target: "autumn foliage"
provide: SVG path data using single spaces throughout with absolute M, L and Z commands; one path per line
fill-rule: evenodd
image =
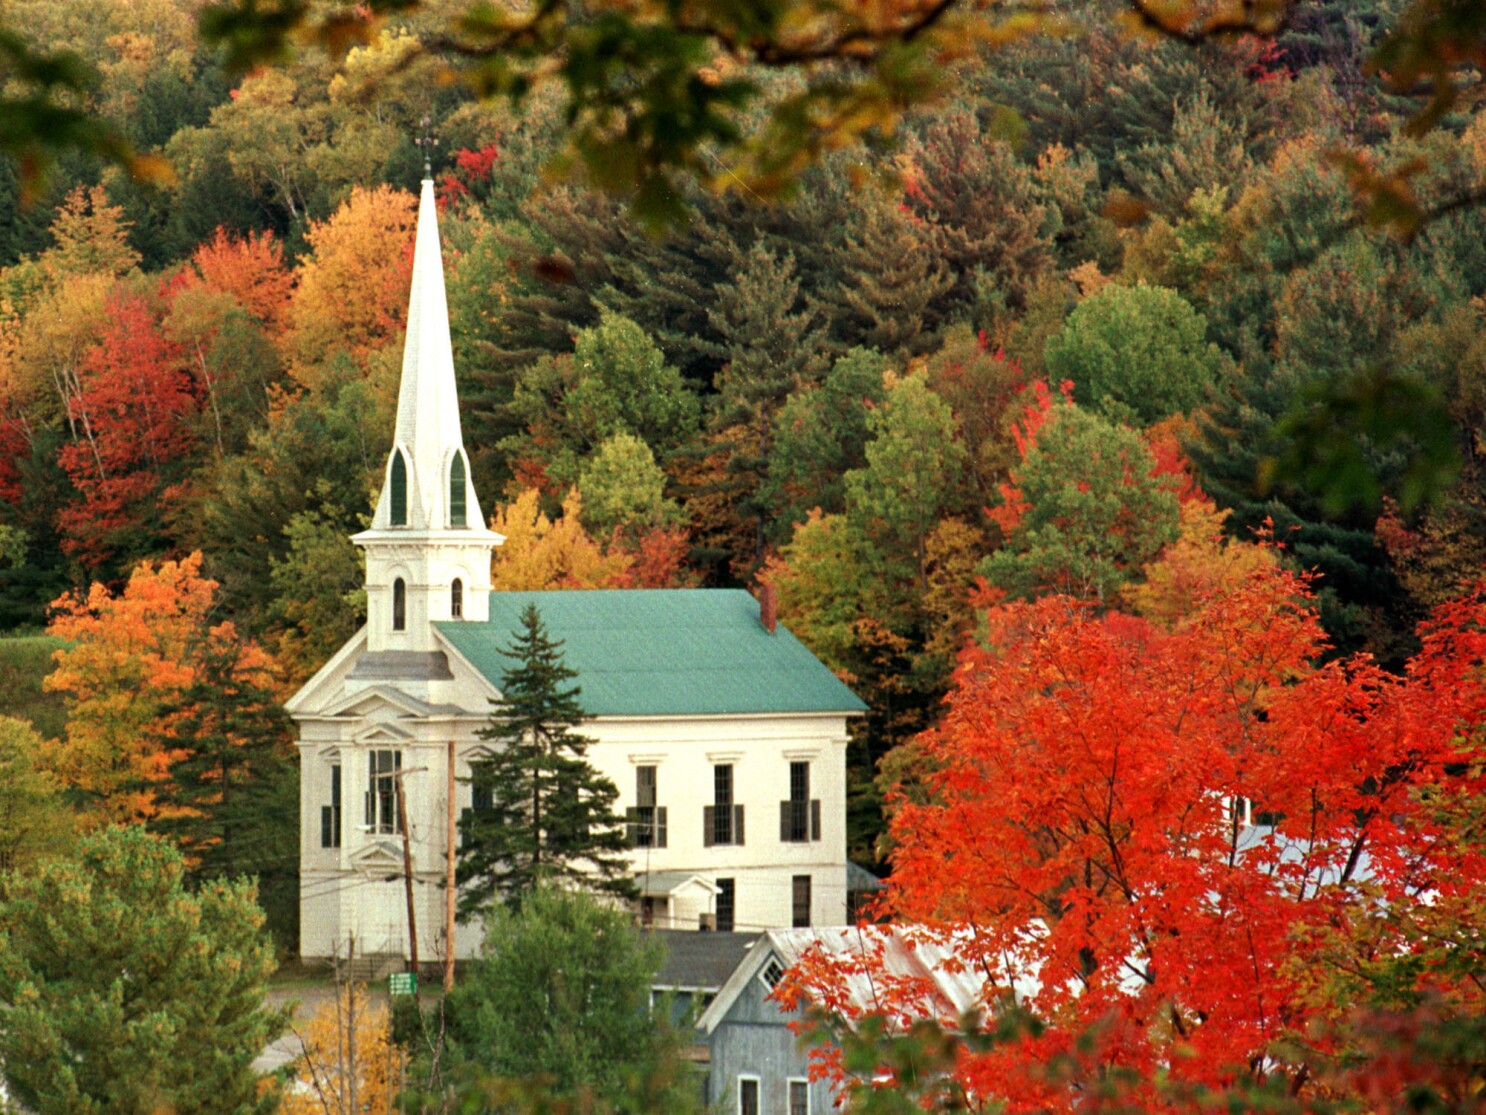
M 161 334 L 145 298 L 119 291 L 107 302 L 103 334 L 82 360 L 79 391 L 71 401 L 69 418 L 84 436 L 60 449 L 57 460 L 81 496 L 58 514 L 58 525 L 63 535 L 63 548 L 89 565 L 101 564 L 120 544 L 120 533 L 140 530 L 158 515 L 157 500 L 169 500 L 167 468 L 186 454 L 194 440 L 186 420 L 197 405 L 180 349 Z
M 67 695 L 68 715 L 66 736 L 50 745 L 47 765 L 82 798 L 84 816 L 94 824 L 145 820 L 160 814 L 159 794 L 180 751 L 171 745 L 174 725 L 189 716 L 181 698 L 197 682 L 207 661 L 226 659 L 234 679 L 272 684 L 273 661 L 253 643 L 240 638 L 231 622 L 211 623 L 216 583 L 202 575 L 200 553 L 179 560 L 140 564 L 118 594 L 95 582 L 86 594 L 69 594 L 54 601 L 49 633 L 70 643 L 56 654 L 56 669 L 45 679 L 46 688 Z
M 1486 598 L 1477 593 L 1438 609 L 1420 631 L 1421 649 L 1400 677 L 1359 656 L 1317 664 L 1326 647 L 1308 580 L 1271 562 L 1259 562 L 1193 589 L 1196 607 L 1164 626 L 1060 596 L 987 606 L 980 635 L 960 659 L 943 721 L 920 738 L 924 784 L 898 787 L 891 820 L 894 871 L 880 912 L 953 938 L 962 960 L 984 970 L 987 1008 L 1017 1000 L 1049 1025 L 1044 1033 L 965 1058 L 959 1071 L 972 1093 L 1007 1097 L 1015 1110 L 1076 1108 L 1075 1094 L 1046 1071 L 1084 1035 L 1099 1033 L 1096 1066 L 1129 1068 L 1141 1082 L 1165 1078 L 1216 1086 L 1294 1066 L 1272 1056 L 1275 1041 L 1341 1015 L 1369 990 L 1368 963 L 1413 956 L 1413 986 L 1437 990 L 1468 1014 L 1482 1009 L 1478 985 L 1458 973 L 1440 935 L 1420 931 L 1434 906 L 1462 908 L 1459 895 L 1480 897 L 1486 866 L 1480 842 L 1465 842 L 1443 799 L 1480 792 L 1480 767 L 1472 759 L 1474 727 L 1486 713 Z M 818 964 L 804 978 L 828 1002 L 836 973 Z M 1325 991 L 1340 980 L 1351 989 L 1342 1002 Z M 1160 1108 L 1159 1096 L 1137 1092 L 1136 1105 Z

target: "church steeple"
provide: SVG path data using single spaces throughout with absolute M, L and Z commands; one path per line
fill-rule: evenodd
M 435 650 L 430 621 L 461 618 L 484 620 L 488 613 L 490 550 L 504 540 L 485 526 L 463 443 L 432 178 L 422 181 L 405 346 L 393 443 L 371 527 L 351 539 L 367 551 L 368 652 Z
M 373 521 L 373 530 L 393 528 L 434 529 L 465 526 L 454 521 L 459 495 L 463 495 L 465 522 L 482 523 L 464 452 L 432 180 L 425 179 L 422 185 L 406 335 L 392 453 Z M 455 460 L 465 479 L 465 492 L 451 491 L 449 481 Z M 404 475 L 397 475 L 397 454 L 402 453 Z

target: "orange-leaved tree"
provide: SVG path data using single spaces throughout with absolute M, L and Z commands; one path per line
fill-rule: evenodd
M 962 654 L 943 721 L 920 738 L 922 785 L 900 787 L 891 823 L 894 868 L 882 913 L 948 936 L 962 962 L 985 975 L 985 1006 L 992 1012 L 1014 999 L 1047 1024 L 1042 1032 L 963 1057 L 958 1073 L 973 1094 L 1006 1098 L 1012 1110 L 1076 1108 L 1081 1090 L 1047 1066 L 1078 1061 L 1106 1079 L 1110 1069 L 1130 1070 L 1137 1107 L 1161 1109 L 1156 1081 L 1220 1086 L 1282 1074 L 1298 1088 L 1310 1077 L 1305 1051 L 1284 1052 L 1276 1043 L 1352 1006 L 1317 993 L 1316 964 L 1356 973 L 1380 957 L 1412 959 L 1389 967 L 1388 979 L 1444 991 L 1467 1015 L 1482 1008 L 1482 993 L 1419 928 L 1434 903 L 1463 889 L 1479 895 L 1486 876 L 1485 842 L 1463 840 L 1438 796 L 1482 789 L 1475 728 L 1486 714 L 1486 598 L 1478 594 L 1439 609 L 1421 631 L 1422 648 L 1402 676 L 1388 674 L 1364 657 L 1319 663 L 1325 644 L 1308 581 L 1273 562 L 1258 562 L 1238 578 L 1191 585 L 1195 606 L 1165 615 L 1169 628 L 1061 596 L 988 605 L 980 639 Z M 829 1003 L 837 974 L 819 960 L 800 971 L 804 986 Z
M 136 567 L 118 595 L 97 582 L 85 593 L 68 593 L 54 602 L 48 632 L 69 642 L 55 654 L 56 667 L 44 682 L 46 689 L 66 694 L 68 715 L 65 734 L 48 749 L 47 765 L 80 795 L 85 819 L 93 824 L 141 821 L 158 816 L 170 794 L 171 765 L 185 754 L 188 741 L 174 739 L 177 725 L 191 718 L 185 697 L 202 681 L 206 666 L 226 660 L 225 675 L 244 681 L 273 676 L 273 663 L 265 652 L 238 636 L 231 623 L 212 624 L 209 620 L 217 583 L 201 574 L 202 556 L 197 552 L 179 561 L 145 562 Z

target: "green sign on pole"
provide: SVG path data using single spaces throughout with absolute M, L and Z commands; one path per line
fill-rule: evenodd
M 417 993 L 417 978 L 415 973 L 405 972 L 403 973 L 394 973 L 389 976 L 389 994 L 394 996 L 399 995 L 412 995 Z

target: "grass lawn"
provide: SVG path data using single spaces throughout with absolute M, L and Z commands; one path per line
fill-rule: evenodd
M 42 680 L 53 668 L 52 653 L 63 645 L 63 640 L 43 635 L 0 637 L 0 715 L 29 720 L 43 737 L 55 738 L 61 736 L 65 722 L 65 711 L 63 694 L 42 692 Z

